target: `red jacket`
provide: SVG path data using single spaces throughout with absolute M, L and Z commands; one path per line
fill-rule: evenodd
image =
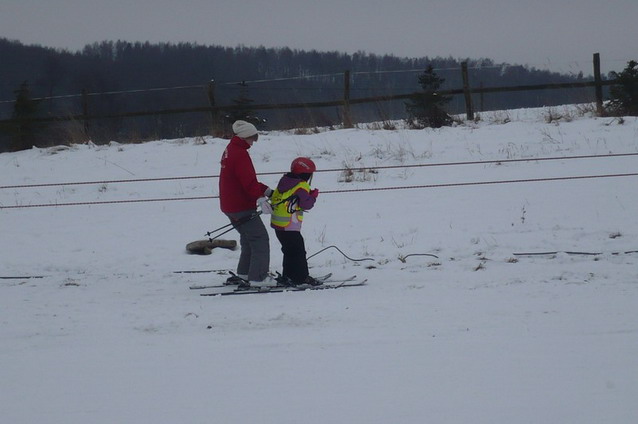
M 257 181 L 255 170 L 252 161 L 248 152 L 250 145 L 244 140 L 235 135 L 230 141 L 223 154 L 221 161 L 221 169 L 219 183 L 220 205 L 222 212 L 227 213 L 231 213 L 255 209 L 257 199 L 263 196 L 268 186 Z

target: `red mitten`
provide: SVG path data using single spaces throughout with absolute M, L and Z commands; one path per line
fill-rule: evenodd
M 309 194 L 313 197 L 316 198 L 317 198 L 319 194 L 319 190 L 318 189 L 314 189 L 312 190 L 311 190 Z

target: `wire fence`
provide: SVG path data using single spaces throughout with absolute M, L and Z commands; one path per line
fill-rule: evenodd
M 246 109 L 251 111 L 287 113 L 293 110 L 308 113 L 315 118 L 310 120 L 316 122 L 324 118 L 330 121 L 320 109 L 336 108 L 340 124 L 346 127 L 352 127 L 354 123 L 352 107 L 366 105 L 373 109 L 379 108 L 378 104 L 409 100 L 423 94 L 423 92 L 389 93 L 353 98 L 351 81 L 354 75 L 379 75 L 386 74 L 423 72 L 423 70 L 409 69 L 403 70 L 352 72 L 348 70 L 342 73 L 336 73 L 245 81 L 217 82 L 213 80 L 207 85 L 192 85 L 132 90 L 97 92 L 89 92 L 85 90 L 80 94 L 36 98 L 37 101 L 81 97 L 81 112 L 67 113 L 63 115 L 30 117 L 29 124 L 81 123 L 85 134 L 89 138 L 97 132 L 90 126 L 91 122 L 139 118 L 155 119 L 161 121 L 161 117 L 167 119 L 173 115 L 184 117 L 184 114 L 200 114 L 197 121 L 201 131 L 206 126 L 210 134 L 221 135 L 226 133 L 228 124 L 224 119 L 225 115 Z M 292 80 L 330 78 L 337 80 L 343 78 L 343 88 L 333 84 L 333 89 L 339 90 L 342 94 L 338 99 L 330 95 L 331 100 L 303 100 L 290 103 L 256 103 L 244 104 L 240 103 L 220 105 L 216 99 L 215 87 L 223 86 L 241 88 L 249 84 L 254 85 Z M 616 80 L 603 80 L 600 68 L 600 56 L 596 53 L 593 60 L 594 77 L 592 81 L 578 81 L 554 83 L 500 86 L 471 86 L 468 73 L 470 69 L 483 70 L 493 68 L 507 68 L 502 66 L 470 67 L 463 61 L 461 68 L 439 68 L 438 71 L 460 71 L 462 83 L 461 87 L 436 91 L 441 96 L 462 96 L 464 109 L 468 120 L 474 119 L 475 101 L 474 96 L 479 96 L 482 105 L 484 95 L 490 93 L 502 95 L 515 92 L 594 88 L 595 105 L 599 114 L 603 114 L 603 87 L 616 84 Z M 90 107 L 89 97 L 123 94 L 135 94 L 186 89 L 197 89 L 206 93 L 208 104 L 190 105 L 160 109 L 123 111 L 97 112 Z M 1 119 L 0 125 L 13 125 L 24 122 L 13 119 Z M 201 118 L 201 114 L 208 114 L 210 122 L 204 122 Z M 0 104 L 11 102 L 11 100 L 1 100 Z
M 87 96 L 105 96 L 125 94 L 131 94 L 189 89 L 205 89 L 209 86 L 200 84 L 198 85 L 192 85 L 150 88 L 144 89 L 117 90 L 98 92 L 91 92 L 61 95 L 55 96 L 35 97 L 31 100 L 37 101 L 76 98 Z M 343 77 L 343 72 L 335 73 L 305 75 L 289 77 L 235 81 L 224 81 L 216 82 L 217 85 L 230 86 L 240 86 L 250 84 L 257 84 L 301 80 L 317 79 Z M 422 73 L 423 69 L 417 69 L 394 70 L 380 71 L 359 71 L 350 73 L 353 75 L 378 75 L 389 74 L 412 73 Z M 479 67 L 469 67 L 468 69 L 482 70 L 491 69 L 501 69 L 505 66 L 481 66 Z M 434 71 L 459 71 L 461 68 L 434 68 Z M 0 100 L 0 104 L 7 103 L 14 103 L 16 99 L 8 99 L 4 100 Z

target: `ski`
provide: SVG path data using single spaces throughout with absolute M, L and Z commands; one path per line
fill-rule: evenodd
M 294 292 L 335 289 L 350 287 L 357 287 L 365 285 L 367 281 L 367 280 L 355 281 L 354 280 L 328 283 L 316 286 L 304 285 L 289 287 L 277 286 L 263 287 L 259 287 L 244 289 L 235 289 L 231 291 L 221 292 L 203 293 L 199 296 L 226 296 L 237 295 L 260 294 L 273 293 Z
M 25 276 L 0 276 L 0 279 L 40 279 L 45 278 L 48 276 L 40 275 L 27 275 Z
M 206 273 L 210 273 L 225 274 L 229 272 L 228 270 L 220 269 L 216 269 L 214 270 L 187 270 L 171 271 L 175 274 L 193 274 Z
M 212 285 L 193 285 L 189 286 L 189 289 L 194 290 L 210 289 L 215 288 L 229 287 L 236 286 L 236 284 L 216 284 Z M 332 276 L 332 272 L 314 279 L 324 282 L 330 282 L 330 277 Z M 350 281 L 356 278 L 356 276 L 353 276 L 348 279 L 344 280 L 338 280 L 341 281 Z
M 236 283 L 235 285 L 227 284 L 215 284 L 213 285 L 193 285 L 189 286 L 190 291 L 191 290 L 198 290 L 215 288 L 230 287 L 236 286 Z
M 328 277 L 327 279 L 323 280 L 321 280 L 325 283 L 343 283 L 350 282 L 356 280 L 357 276 L 356 275 L 352 275 L 352 276 L 346 278 L 338 279 L 335 280 Z

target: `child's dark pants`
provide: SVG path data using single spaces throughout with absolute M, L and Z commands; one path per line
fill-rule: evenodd
M 299 231 L 284 231 L 276 230 L 275 233 L 282 246 L 283 258 L 283 276 L 288 278 L 295 283 L 303 283 L 309 274 L 306 256 L 305 246 L 303 237 Z

